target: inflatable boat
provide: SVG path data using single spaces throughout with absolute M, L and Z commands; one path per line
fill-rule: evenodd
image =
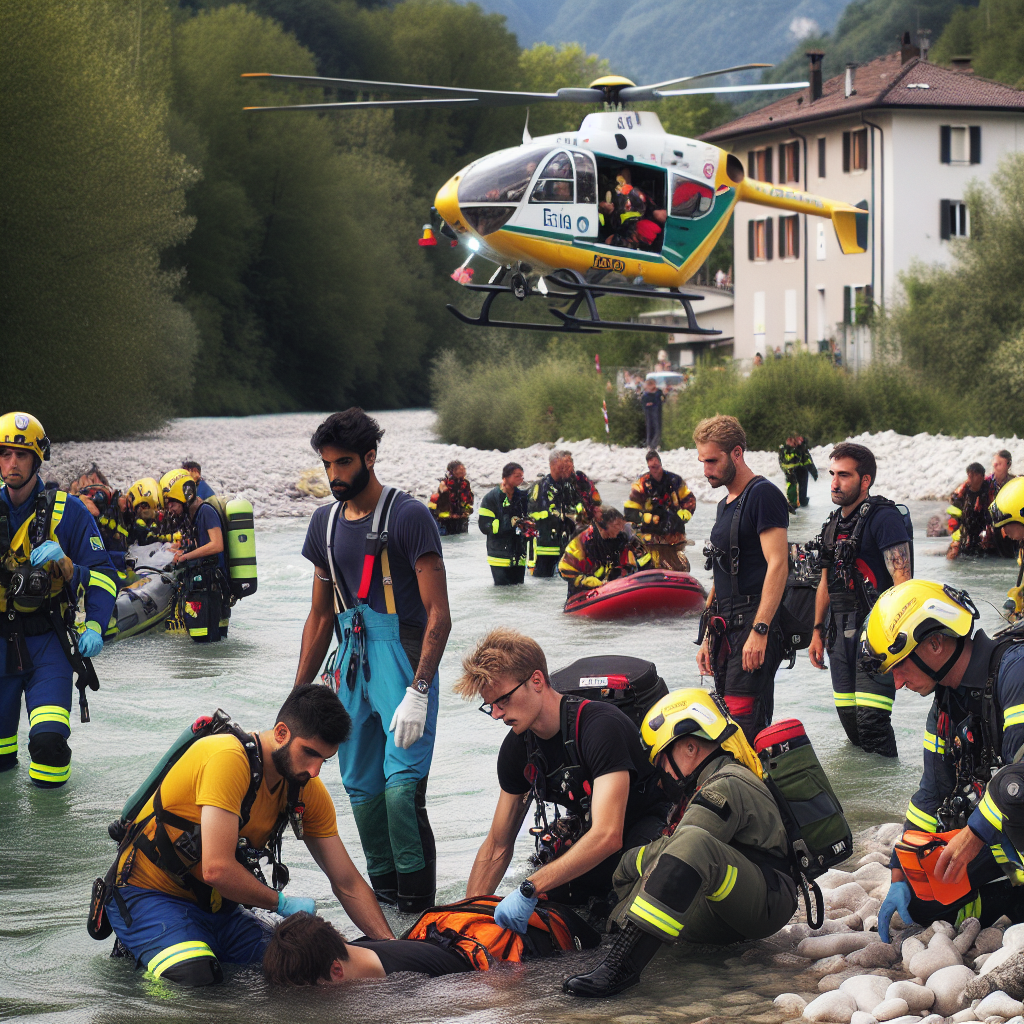
M 129 552 L 136 560 L 137 567 L 121 585 L 105 638 L 107 643 L 136 636 L 154 629 L 162 630 L 167 619 L 174 614 L 179 580 L 183 570 L 173 568 L 173 551 L 169 545 L 155 544 L 144 547 L 133 547 Z
M 580 593 L 568 599 L 564 609 L 566 614 L 604 620 L 641 616 L 647 617 L 682 616 L 702 612 L 707 595 L 704 586 L 695 578 L 687 573 L 658 569 L 650 569 L 611 581 L 591 590 Z

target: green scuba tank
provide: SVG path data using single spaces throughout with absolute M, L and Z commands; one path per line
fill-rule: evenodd
M 254 533 L 254 510 L 250 502 L 242 498 L 225 499 L 219 496 L 212 496 L 204 501 L 218 511 L 225 537 L 225 557 L 231 593 L 236 600 L 255 594 L 257 587 L 257 566 Z

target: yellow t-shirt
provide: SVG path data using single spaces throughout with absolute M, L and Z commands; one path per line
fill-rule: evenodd
M 216 735 L 198 740 L 169 771 L 159 788 L 165 811 L 199 824 L 202 806 L 214 806 L 239 815 L 250 781 L 249 761 L 239 741 L 233 735 Z M 252 807 L 248 821 L 241 832 L 253 846 L 262 847 L 267 841 L 279 816 L 286 808 L 287 784 L 283 779 L 272 792 L 264 778 Z M 301 799 L 305 806 L 303 824 L 305 836 L 321 838 L 338 835 L 335 808 L 326 787 L 319 778 L 314 778 L 301 789 Z M 196 897 L 140 852 L 136 852 L 128 880 L 129 885 L 160 891 L 195 903 Z M 138 816 L 143 819 L 154 811 L 151 797 Z M 152 840 L 156 830 L 156 821 L 151 821 L 143 833 Z M 180 830 L 166 826 L 172 842 L 180 835 Z M 191 873 L 202 881 L 201 868 L 198 864 Z M 215 908 L 219 906 L 219 896 L 215 893 L 212 903 Z M 130 848 L 121 859 L 121 866 L 132 852 Z

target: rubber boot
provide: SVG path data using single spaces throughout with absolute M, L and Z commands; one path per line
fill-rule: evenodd
M 632 921 L 628 921 L 616 937 L 604 962 L 590 973 L 572 977 L 563 982 L 563 993 L 590 998 L 601 998 L 611 996 L 637 983 L 640 979 L 642 971 L 662 946 L 660 939 L 643 931 Z
M 420 914 L 434 906 L 436 897 L 436 861 L 430 859 L 422 870 L 407 873 L 398 872 L 398 882 L 397 905 L 400 913 Z
M 392 872 L 380 875 L 370 875 L 369 880 L 375 896 L 380 904 L 388 906 L 398 906 L 398 875 L 396 870 Z
M 891 721 L 891 713 L 878 709 L 858 707 L 856 711 L 857 730 L 862 749 L 870 753 L 875 753 L 885 757 L 894 758 L 898 756 L 897 745 Z

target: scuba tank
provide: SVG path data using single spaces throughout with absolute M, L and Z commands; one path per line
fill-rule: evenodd
M 225 499 L 219 496 L 212 496 L 204 500 L 219 513 L 225 537 L 225 558 L 231 595 L 236 601 L 255 593 L 257 589 L 257 566 L 254 533 L 254 510 L 250 502 L 242 498 Z

